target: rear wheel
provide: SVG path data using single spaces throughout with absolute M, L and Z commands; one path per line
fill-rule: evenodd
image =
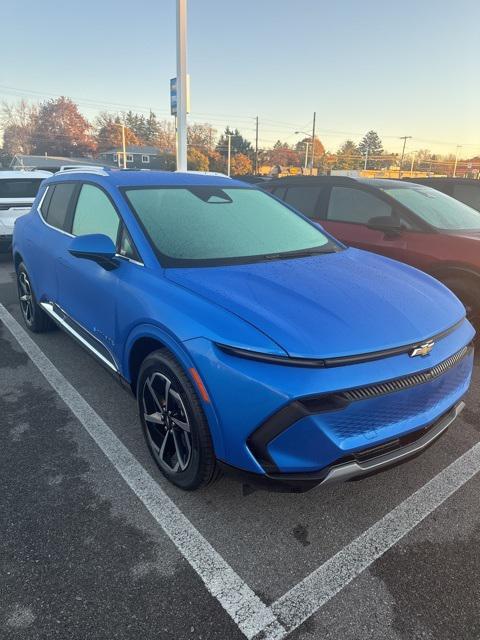
M 26 268 L 23 262 L 17 267 L 17 285 L 20 307 L 25 324 L 29 330 L 36 333 L 45 332 L 54 329 L 56 325 L 37 303 Z
M 147 444 L 156 463 L 164 475 L 174 484 L 186 490 L 193 490 L 210 483 L 217 477 L 218 471 L 207 420 L 194 387 L 176 360 L 167 351 L 159 350 L 147 356 L 140 369 L 137 386 L 137 398 L 140 416 Z

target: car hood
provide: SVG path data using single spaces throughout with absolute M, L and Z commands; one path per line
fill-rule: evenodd
M 464 230 L 466 231 L 451 232 L 447 235 L 452 235 L 456 237 L 457 238 L 464 238 L 469 240 L 473 240 L 480 241 L 480 230 L 470 230 L 472 231 Z
M 266 334 L 287 352 L 290 356 L 324 358 L 366 353 L 415 343 L 426 339 L 451 327 L 463 317 L 465 312 L 463 306 L 451 292 L 436 280 L 417 270 L 389 259 L 366 252 L 351 248 L 340 252 L 310 257 L 248 264 L 202 268 L 168 269 L 166 273 L 169 279 L 239 316 Z

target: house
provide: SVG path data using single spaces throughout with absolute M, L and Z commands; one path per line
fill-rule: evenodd
M 126 145 L 126 162 L 127 168 L 146 169 L 161 169 L 165 168 L 165 155 L 158 148 L 151 146 Z M 123 166 L 123 149 L 119 147 L 99 153 L 98 157 L 100 161 L 117 166 Z
M 53 172 L 59 171 L 60 167 L 76 165 L 87 166 L 99 166 L 99 161 L 92 158 L 78 158 L 54 156 L 42 155 L 34 155 L 16 154 L 10 163 L 9 169 L 20 170 L 24 169 L 29 170 L 35 169 L 40 170 L 47 170 Z

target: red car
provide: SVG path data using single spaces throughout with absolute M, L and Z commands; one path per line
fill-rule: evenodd
M 273 180 L 261 187 L 309 217 L 319 222 L 326 230 L 346 244 L 377 253 L 405 262 L 430 274 L 444 283 L 455 292 L 465 305 L 470 320 L 479 328 L 480 324 L 480 213 L 466 205 L 430 187 L 403 181 L 380 179 L 362 179 L 329 176 L 319 177 L 298 176 Z

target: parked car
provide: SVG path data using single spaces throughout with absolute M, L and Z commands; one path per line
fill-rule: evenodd
M 16 219 L 30 210 L 41 183 L 44 179 L 52 175 L 49 171 L 0 171 L 0 252 L 10 252 L 12 241 L 13 227 Z
M 450 197 L 429 187 L 403 181 L 379 179 L 357 179 L 345 177 L 292 177 L 273 181 L 262 187 L 322 225 L 326 230 L 348 245 L 377 253 L 405 262 L 426 272 L 443 282 L 461 299 L 467 309 L 469 319 L 480 329 L 480 213 Z
M 409 179 L 409 181 L 436 189 L 452 197 L 477 210 L 480 211 L 480 181 L 479 179 L 430 177 L 431 178 L 419 178 Z
M 245 475 L 249 480 L 298 490 L 368 474 L 420 452 L 444 432 L 463 407 L 462 399 L 469 386 L 473 363 L 472 328 L 458 299 L 437 280 L 398 262 L 341 245 L 312 222 L 256 187 L 218 176 L 157 172 L 94 171 L 60 173 L 44 182 L 30 213 L 16 221 L 13 248 L 21 310 L 26 326 L 35 333 L 60 325 L 134 392 L 147 443 L 159 468 L 170 481 L 185 489 L 195 489 L 213 480 L 221 468 Z

